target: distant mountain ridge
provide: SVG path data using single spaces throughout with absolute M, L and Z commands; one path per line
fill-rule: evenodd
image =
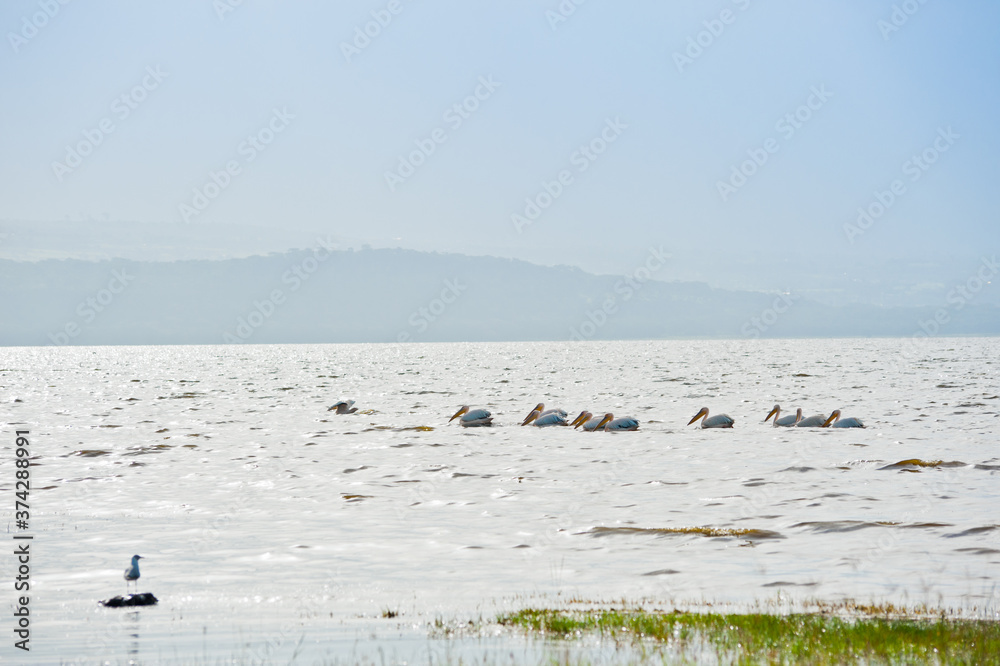
M 388 249 L 345 251 L 321 244 L 313 249 L 217 261 L 197 260 L 171 262 L 52 260 L 33 262 L 0 261 L 0 290 L 4 305 L 0 336 L 1 345 L 45 345 L 279 343 L 551 340 L 613 339 L 955 335 L 1000 335 L 1000 308 L 968 302 L 959 307 L 945 302 L 938 308 L 886 308 L 867 305 L 828 307 L 790 293 L 772 294 L 714 289 L 702 283 L 656 281 L 657 250 L 651 249 L 645 263 L 627 276 L 592 275 L 571 267 L 545 267 L 516 260 Z

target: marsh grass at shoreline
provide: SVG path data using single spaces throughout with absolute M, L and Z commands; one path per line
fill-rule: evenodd
M 1000 653 L 1000 623 L 995 621 L 936 617 L 839 617 L 826 614 L 731 614 L 633 609 L 565 610 L 526 609 L 497 617 L 498 624 L 527 631 L 545 638 L 570 641 L 595 635 L 622 645 L 642 645 L 654 654 L 664 650 L 663 659 L 695 660 L 713 654 L 720 663 L 802 663 L 819 664 L 870 663 L 910 663 L 973 664 L 994 663 Z

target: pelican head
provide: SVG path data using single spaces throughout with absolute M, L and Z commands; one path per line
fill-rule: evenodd
M 777 403 L 768 414 L 763 422 L 766 422 L 771 419 L 772 415 L 777 421 L 780 415 L 780 407 Z
M 700 418 L 707 417 L 709 411 L 707 407 L 702 407 L 695 416 L 691 419 L 687 425 L 691 425 L 700 419 Z
M 603 429 L 606 424 L 613 420 L 614 417 L 612 413 L 606 413 L 602 419 L 594 429 L 595 432 Z
M 541 414 L 541 410 L 536 407 L 524 420 L 521 425 L 524 426 L 528 425 L 537 419 Z
M 584 410 L 572 421 L 571 425 L 576 428 L 585 423 L 594 415 L 591 412 Z
M 469 412 L 469 406 L 461 406 L 459 410 L 449 419 L 449 424 L 453 420 Z
M 526 418 L 522 425 L 526 425 L 530 423 L 531 415 L 537 413 L 536 418 L 544 412 L 544 403 L 538 403 Z
M 843 428 L 864 428 L 865 426 L 861 420 L 853 417 L 841 418 L 841 412 L 839 409 L 833 411 L 830 416 L 822 425 L 822 427 Z

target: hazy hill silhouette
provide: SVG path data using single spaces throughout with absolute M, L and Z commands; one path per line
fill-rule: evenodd
M 398 250 L 326 251 L 305 250 L 237 259 L 166 262 L 53 260 L 34 262 L 0 261 L 0 293 L 4 304 L 0 340 L 3 345 L 92 344 L 210 344 L 226 342 L 271 343 L 620 339 L 707 337 L 910 336 L 931 326 L 935 311 L 943 308 L 949 316 L 932 334 L 1000 334 L 1000 308 L 969 303 L 960 309 L 944 302 L 941 308 L 828 307 L 797 297 L 713 289 L 702 283 L 659 282 L 641 269 L 627 280 L 622 276 L 597 276 L 569 267 L 545 267 L 514 260 Z

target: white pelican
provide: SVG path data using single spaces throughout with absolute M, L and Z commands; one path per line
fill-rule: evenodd
M 822 427 L 828 418 L 824 415 L 820 414 L 819 415 L 815 415 L 801 419 L 795 423 L 795 427 Z
M 700 428 L 732 428 L 734 423 L 733 419 L 727 415 L 721 414 L 715 416 L 709 417 L 709 411 L 707 407 L 703 407 L 699 411 L 689 422 L 687 425 L 690 425 L 700 418 L 704 417 Z
M 528 416 L 530 416 L 532 412 L 537 411 L 539 412 L 540 416 L 544 416 L 548 414 L 554 413 L 559 415 L 565 419 L 568 415 L 566 411 L 558 408 L 546 410 L 544 404 L 545 403 L 538 403 L 531 413 L 530 411 Z
M 864 424 L 859 419 L 852 417 L 841 419 L 841 411 L 838 409 L 833 411 L 831 415 L 821 427 L 846 428 L 865 428 Z
M 127 591 L 128 595 L 128 584 L 131 580 L 136 582 L 136 593 L 137 591 L 137 580 L 139 579 L 140 575 L 138 560 L 143 558 L 138 555 L 133 555 L 131 559 L 131 564 L 124 572 L 123 576 L 126 581 Z
M 467 427 L 490 426 L 492 421 L 491 413 L 487 410 L 483 409 L 475 409 L 470 411 L 469 406 L 463 406 L 449 419 L 449 423 L 456 418 L 460 417 L 460 426 Z
M 336 414 L 351 414 L 357 411 L 357 408 L 353 407 L 355 400 L 343 400 L 328 408 L 328 411 L 336 410 Z
M 541 412 L 535 408 L 521 424 L 521 426 L 532 425 L 539 427 L 546 427 L 556 425 L 560 425 L 564 426 L 568 425 L 566 417 L 555 410 L 551 410 L 547 412 Z
M 797 408 L 795 416 L 790 415 L 784 417 L 780 417 L 781 410 L 779 405 L 776 404 L 766 417 L 765 422 L 774 416 L 773 427 L 788 427 L 796 425 L 796 423 L 802 419 L 802 412 L 801 408 Z
M 581 427 L 585 431 L 591 432 L 597 429 L 604 417 L 595 417 L 590 411 L 584 411 L 575 419 L 571 425 L 575 428 Z
M 631 417 L 614 418 L 612 413 L 606 413 L 594 430 L 603 430 L 609 432 L 613 432 L 634 431 L 638 430 L 639 422 L 635 419 Z

